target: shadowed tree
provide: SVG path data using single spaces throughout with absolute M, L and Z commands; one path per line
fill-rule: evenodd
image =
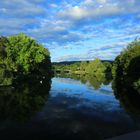
M 140 77 L 140 39 L 137 39 L 135 40 L 127 46 L 127 48 L 122 51 L 120 55 L 116 57 L 113 68 L 112 69 L 113 76 L 116 84 L 120 84 L 125 87 L 130 87 L 138 90 L 140 87 L 139 81 Z

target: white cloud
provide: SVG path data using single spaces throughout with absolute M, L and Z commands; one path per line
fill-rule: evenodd
M 52 3 L 49 5 L 53 8 L 57 8 L 59 6 L 57 4 L 53 3 Z
M 91 19 L 93 18 L 97 18 L 103 16 L 107 16 L 117 14 L 121 12 L 122 12 L 123 9 L 117 5 L 112 5 L 108 4 L 106 5 L 102 7 L 101 8 L 99 4 L 99 6 L 95 8 L 91 7 L 79 7 L 77 6 L 70 8 L 67 10 L 60 11 L 59 14 L 61 17 L 68 18 L 76 20 L 86 19 L 91 18 Z
M 13 16 L 20 17 L 32 15 L 36 15 L 43 14 L 43 12 L 46 12 L 43 10 L 45 9 L 40 6 L 39 5 L 40 1 L 41 2 L 43 1 L 35 0 L 36 1 L 29 0 L 31 1 L 27 0 L 12 0 L 12 3 L 11 0 L 3 0 L 1 1 L 0 2 L 0 6 L 1 12 L 0 14 L 6 16 Z
M 92 18 L 90 19 L 97 18 L 106 16 L 115 15 L 129 13 L 134 13 L 139 12 L 140 6 L 140 2 L 139 2 L 136 0 L 129 0 L 131 1 L 124 0 L 123 2 L 119 0 L 114 2 L 113 1 L 101 0 L 96 0 L 96 2 L 91 0 L 86 0 L 79 6 L 72 6 L 63 10 L 59 12 L 59 15 L 64 18 L 68 18 L 76 20 L 87 19 Z
M 60 11 L 59 14 L 60 16 L 65 17 L 69 17 L 75 19 L 80 19 L 85 17 L 89 14 L 88 11 L 77 6 L 75 6 L 71 8 L 66 11 Z
M 107 0 L 97 0 L 98 3 L 103 4 L 107 2 Z

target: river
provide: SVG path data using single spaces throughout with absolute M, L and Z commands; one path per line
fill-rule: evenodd
M 98 88 L 93 86 L 88 82 L 83 83 L 79 80 L 74 79 L 70 78 L 54 77 L 51 81 L 51 88 L 49 92 L 44 96 L 45 90 L 42 97 L 29 92 L 32 90 L 25 90 L 24 94 L 17 98 L 19 90 L 15 95 L 9 93 L 8 95 L 9 90 L 6 91 L 4 98 L 1 92 L 0 100 L 5 100 L 5 102 L 0 104 L 0 113 L 1 117 L 0 126 L 0 136 L 8 139 L 9 137 L 13 138 L 22 139 L 46 139 L 50 140 L 55 139 L 68 140 L 79 139 L 83 140 L 104 139 L 116 136 L 137 130 L 140 128 L 140 117 L 129 114 L 126 110 L 121 104 L 120 100 L 116 99 L 112 89 L 111 83 L 107 84 L 106 85 L 102 83 Z M 36 89 L 38 87 L 34 86 L 35 90 L 34 92 L 41 92 L 41 87 L 40 89 Z M 7 109 L 2 109 L 4 105 Z M 9 99 L 12 100 L 10 103 Z M 15 100 L 18 99 L 18 102 Z

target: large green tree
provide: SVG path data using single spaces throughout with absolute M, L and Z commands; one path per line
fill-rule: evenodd
M 116 81 L 118 82 L 116 83 L 121 83 L 125 86 L 129 86 L 134 87 L 137 89 L 139 89 L 140 87 L 139 81 L 140 79 L 140 39 L 137 39 L 135 40 L 128 45 L 127 48 L 122 51 L 119 56 L 116 57 L 112 70 L 113 76 Z
M 49 51 L 36 41 L 33 39 L 29 37 L 24 34 L 20 34 L 16 36 L 12 36 L 8 38 L 9 42 L 8 46 L 7 47 L 7 64 L 11 70 L 25 74 L 27 74 L 38 69 L 39 69 L 39 65 L 43 62 L 47 62 L 47 60 L 49 64 L 48 69 L 50 69 L 50 56 Z M 47 69 L 46 70 L 47 72 Z
M 7 45 L 9 42 L 7 38 L 5 37 L 0 37 L 0 85 L 10 85 L 12 82 L 12 74 L 8 69 L 6 64 L 7 62 L 7 53 L 6 49 Z
M 46 74 L 50 75 L 51 71 L 51 67 L 50 54 L 47 48 L 44 47 L 35 40 L 32 38 L 31 38 L 24 34 L 19 34 L 19 35 L 7 37 L 1 37 L 0 40 L 0 61 L 1 59 L 0 66 L 0 74 L 5 78 L 8 73 L 12 73 L 13 76 L 25 75 L 36 74 Z M 4 78 L 3 82 L 5 80 Z

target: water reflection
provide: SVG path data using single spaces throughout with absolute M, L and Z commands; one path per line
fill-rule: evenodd
M 125 87 L 123 84 L 123 86 L 118 83 L 117 84 L 114 80 L 112 83 L 113 92 L 112 90 L 112 94 L 114 92 L 115 97 L 120 103 L 120 104 L 125 110 L 127 112 L 131 115 L 134 116 L 134 114 L 138 116 L 140 116 L 140 95 L 130 87 Z M 57 77 L 63 77 L 68 78 L 68 77 L 73 79 L 78 80 L 82 83 L 92 87 L 95 89 L 93 90 L 97 90 L 96 93 L 99 93 L 99 91 L 104 94 L 110 95 L 109 94 L 107 86 L 112 84 L 110 84 L 112 80 L 110 77 L 106 77 L 98 75 L 98 78 L 97 76 L 83 75 L 65 74 L 61 75 L 57 75 Z M 103 86 L 107 88 L 105 89 L 103 89 Z M 111 90 L 111 87 L 110 88 Z M 104 100 L 105 102 L 105 99 Z
M 93 88 L 89 87 L 86 85 L 81 83 L 80 81 L 68 78 L 52 78 L 52 89 L 50 93 L 50 97 L 47 103 L 44 107 L 42 111 L 45 115 L 41 117 L 45 120 L 47 125 L 49 125 L 50 131 L 55 135 L 62 138 L 66 138 L 67 137 L 72 138 L 75 136 L 79 136 L 77 138 L 90 140 L 94 138 L 97 139 L 101 139 L 110 137 L 122 134 L 128 132 L 136 130 L 137 126 L 131 117 L 126 113 L 124 109 L 120 107 L 119 101 L 114 98 L 113 92 L 110 85 L 107 86 L 103 85 L 101 87 L 98 91 Z M 62 133 L 63 131 L 63 136 L 57 135 Z M 51 122 L 50 125 L 46 122 Z M 42 114 L 38 114 L 38 119 L 40 115 Z
M 65 73 L 63 74 L 56 74 L 55 77 L 70 78 L 77 80 L 79 80 L 82 82 L 80 83 L 87 84 L 88 82 L 88 85 L 94 87 L 95 90 L 97 90 L 101 87 L 102 83 L 104 85 L 109 85 L 110 84 L 112 80 L 111 76 L 100 75 L 96 76 L 95 74 L 95 76 L 87 75 L 69 74 Z
M 127 87 L 123 86 L 118 83 L 117 83 L 114 81 L 113 80 L 112 86 L 114 93 L 115 97 L 119 100 L 122 107 L 126 109 L 125 110 L 132 116 L 135 116 L 140 117 L 140 95 L 135 91 L 134 90 L 132 87 Z
M 44 104 L 47 98 L 50 88 L 51 83 L 51 79 L 43 79 L 41 83 L 40 82 L 41 79 L 36 79 L 38 80 L 32 79 L 31 79 L 27 81 L 21 83 L 21 82 L 13 87 L 1 87 L 0 90 L 0 121 L 5 120 L 12 120 L 20 122 L 28 121 L 35 112 L 39 111 L 39 110 Z
M 139 95 L 135 96 L 133 91 L 129 89 L 125 88 L 121 92 L 117 86 L 115 90 L 114 88 L 114 94 L 111 85 L 112 84 L 109 84 L 111 80 L 108 80 L 103 78 L 99 80 L 98 79 L 100 78 L 94 77 L 89 77 L 83 76 L 82 78 L 79 74 L 72 79 L 76 79 L 76 81 L 71 79 L 65 78 L 59 78 L 53 79 L 54 89 L 54 91 L 51 91 L 51 97 L 52 97 L 57 109 L 57 113 L 53 111 L 53 114 L 56 113 L 55 116 L 59 115 L 59 118 L 63 118 L 63 114 L 68 114 L 66 118 L 72 119 L 77 118 L 77 120 L 85 118 L 91 121 L 88 122 L 86 119 L 86 123 L 90 125 L 90 123 L 91 123 L 93 134 L 95 133 L 96 131 L 97 136 L 100 132 L 104 138 L 106 137 L 110 137 L 126 133 L 140 129 L 140 116 L 138 115 L 140 112 L 139 107 L 140 109 L 140 97 Z M 60 113 L 59 110 L 59 106 L 64 107 L 62 112 L 62 107 Z M 74 116 L 70 116 L 71 112 L 78 115 Z M 59 89 L 60 93 L 57 93 L 54 88 Z M 93 137 L 93 135 L 92 135 L 88 133 L 89 136 Z M 87 128 L 86 129 L 90 129 L 90 126 Z M 82 82 L 82 79 L 84 79 L 84 82 Z M 61 102 L 59 101 L 65 101 L 63 102 L 59 103 Z M 92 122 L 92 118 L 93 120 L 95 122 Z M 82 124 L 84 123 L 80 124 L 78 125 L 84 125 Z M 67 77 L 71 77 L 69 76 L 67 75 Z M 122 87 L 119 88 L 122 89 Z M 71 78 L 73 77 L 72 75 Z M 92 87 L 94 88 L 89 88 Z
M 114 86 L 114 94 L 111 85 L 111 79 L 106 79 L 102 77 L 94 77 L 79 75 L 65 75 L 65 77 L 60 74 L 58 78 L 58 76 L 52 79 L 52 86 L 51 80 L 47 79 L 30 80 L 30 81 L 22 83 L 18 83 L 19 87 L 14 87 L 0 88 L 0 137 L 3 136 L 7 138 L 11 137 L 19 139 L 46 139 L 50 140 L 52 139 L 69 140 L 73 139 L 88 140 L 94 140 L 103 139 L 111 137 L 130 132 L 136 130 L 140 128 L 140 119 L 139 115 L 135 116 L 135 114 L 132 108 L 134 108 L 138 111 L 139 106 L 132 102 L 131 100 L 137 98 L 127 96 L 121 93 L 126 93 L 127 91 L 120 92 L 118 87 Z M 51 89 L 49 93 L 50 85 Z M 134 101 L 138 101 L 138 99 Z

